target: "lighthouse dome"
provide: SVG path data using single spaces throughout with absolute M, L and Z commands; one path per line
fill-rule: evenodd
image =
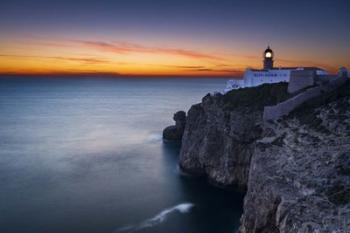
M 273 69 L 273 59 L 274 55 L 272 50 L 269 45 L 265 51 L 264 50 L 263 58 L 264 58 L 263 62 L 263 66 L 265 70 Z
M 270 46 L 268 46 L 264 53 L 265 53 L 265 54 L 269 52 L 272 53 L 273 53 L 272 48 L 271 50 Z
M 264 52 L 264 58 L 273 58 L 273 52 L 271 48 L 270 47 L 269 45 L 266 50 Z

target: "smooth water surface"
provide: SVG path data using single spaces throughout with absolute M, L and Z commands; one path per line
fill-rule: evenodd
M 177 166 L 179 148 L 175 145 L 162 143 L 161 134 L 163 128 L 173 123 L 172 116 L 178 110 L 188 110 L 192 104 L 199 102 L 206 93 L 224 89 L 226 79 L 158 79 L 86 78 L 0 78 L 0 233 L 29 233 L 93 233 L 141 232 L 184 233 L 233 233 L 237 228 L 242 210 L 242 198 L 237 194 L 209 186 L 205 180 L 180 175 Z

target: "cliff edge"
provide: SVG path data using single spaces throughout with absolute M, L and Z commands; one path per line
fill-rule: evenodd
M 264 107 L 274 105 L 292 97 L 287 91 L 287 84 L 283 83 L 273 84 L 266 84 L 258 87 L 235 90 L 223 95 L 206 95 L 200 104 L 193 105 L 188 112 L 182 143 L 179 165 L 184 171 L 194 174 L 207 176 L 211 182 L 223 186 L 234 186 L 246 193 L 244 204 L 244 213 L 241 219 L 240 233 L 335 232 L 350 232 L 350 86 L 349 80 L 343 86 L 316 98 L 308 101 L 287 116 L 277 121 L 267 122 L 263 120 Z
M 169 141 L 181 141 L 186 123 L 186 113 L 183 111 L 179 111 L 174 114 L 173 119 L 175 121 L 175 125 L 170 126 L 166 127 L 163 131 L 163 139 Z
M 287 117 L 279 121 L 267 124 L 264 128 L 265 136 L 256 142 L 256 147 L 251 160 L 247 191 L 244 203 L 244 213 L 241 219 L 240 233 L 255 233 L 259 232 L 278 233 L 302 233 L 306 232 L 331 233 L 345 233 L 350 232 L 350 85 L 349 81 L 345 85 L 338 89 L 306 103 Z
M 273 105 L 290 97 L 287 91 L 287 83 L 281 83 L 272 85 L 266 84 L 258 87 L 235 90 L 223 95 L 209 95 L 205 96 L 200 104 L 193 105 L 188 112 L 185 129 L 182 140 L 179 165 L 185 171 L 194 174 L 207 176 L 211 182 L 221 186 L 236 186 L 240 190 L 245 190 L 247 185 L 250 161 L 255 148 L 256 140 L 262 136 L 263 128 L 263 114 L 264 106 L 269 105 Z

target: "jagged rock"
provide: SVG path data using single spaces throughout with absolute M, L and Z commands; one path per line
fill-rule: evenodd
M 244 212 L 241 218 L 240 233 L 299 233 L 310 232 L 327 233 L 331 232 L 338 233 L 350 232 L 350 96 L 350 82 L 332 92 L 307 102 L 288 116 L 273 122 L 263 122 L 262 117 L 263 107 L 267 105 L 273 105 L 287 98 L 286 85 L 282 84 L 265 85 L 258 87 L 232 91 L 223 96 L 205 96 L 200 104 L 193 105 L 188 112 L 187 121 L 183 137 L 179 163 L 181 168 L 190 173 L 208 176 L 211 181 L 221 185 L 234 185 L 243 190 L 247 188 L 244 204 Z
M 264 232 L 289 233 L 312 232 L 326 233 L 335 232 L 343 233 L 350 232 L 350 124 L 350 93 L 348 85 L 318 100 L 311 101 L 307 104 L 308 108 L 300 108 L 291 115 L 278 122 L 271 123 L 266 126 L 265 130 L 274 131 L 274 138 L 278 138 L 284 135 L 279 144 L 273 144 L 271 139 L 262 138 L 257 145 L 251 160 L 248 188 L 244 203 L 244 213 L 241 219 L 240 233 L 253 233 Z
M 244 211 L 241 221 L 240 233 L 276 232 L 283 233 L 317 232 L 321 233 L 338 232 L 350 232 L 350 178 L 349 174 L 350 156 L 350 87 L 349 83 L 343 87 L 333 92 L 308 102 L 289 116 L 277 122 L 266 125 L 264 131 L 273 131 L 273 139 L 265 137 L 259 140 L 251 161 L 247 192 L 244 203 Z M 278 145 L 270 142 L 280 138 Z
M 175 113 L 173 117 L 174 121 L 175 121 L 175 125 L 178 129 L 183 130 L 184 130 L 186 122 L 186 113 L 183 111 L 179 111 Z
M 163 131 L 163 139 L 174 141 L 181 141 L 186 123 L 186 113 L 183 111 L 179 111 L 174 114 L 173 118 L 175 122 L 175 125 L 166 127 Z
M 193 105 L 188 112 L 187 121 L 181 147 L 180 158 L 180 167 L 185 171 L 194 174 L 208 176 L 211 182 L 221 186 L 236 186 L 241 190 L 245 190 L 248 177 L 250 161 L 252 155 L 255 147 L 255 140 L 262 136 L 262 117 L 263 107 L 267 104 L 275 104 L 288 96 L 286 84 L 276 84 L 274 85 L 263 85 L 259 87 L 243 89 L 232 91 L 223 96 L 221 95 L 207 95 L 202 99 L 202 103 Z

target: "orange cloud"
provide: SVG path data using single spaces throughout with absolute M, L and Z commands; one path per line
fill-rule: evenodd
M 22 58 L 29 58 L 46 59 L 50 59 L 68 61 L 74 61 L 83 63 L 88 64 L 99 64 L 108 63 L 109 61 L 101 59 L 95 58 L 76 57 L 69 57 L 51 56 L 39 56 L 21 55 L 16 55 L 4 54 L 0 54 L 0 57 Z
M 170 48 L 150 47 L 138 44 L 126 42 L 115 42 L 111 43 L 100 41 L 73 40 L 71 41 L 87 47 L 97 49 L 103 51 L 121 54 L 132 53 L 143 53 L 158 54 L 162 54 L 180 56 L 196 59 L 222 60 L 226 60 L 221 57 L 213 55 L 190 50 L 175 48 Z
M 2 56 L 0 53 L 0 73 L 40 73 L 44 74 L 89 73 L 98 73 L 132 75 L 195 76 L 230 76 L 242 73 L 242 65 L 236 66 L 227 54 L 210 54 L 212 53 L 187 49 L 155 46 L 149 46 L 135 43 L 115 41 L 109 42 L 104 41 L 67 39 L 57 40 L 41 40 L 37 39 L 12 42 L 5 47 Z M 238 57 L 234 59 L 241 62 Z
M 230 67 L 229 65 L 219 64 L 220 65 L 216 65 L 214 68 L 210 68 L 206 66 L 195 66 L 177 65 L 163 65 L 163 66 L 171 68 L 174 68 L 186 71 L 197 72 L 209 72 L 217 74 L 228 75 L 237 75 L 241 76 L 243 73 L 243 71 L 239 69 L 235 69 L 231 68 Z M 218 68 L 220 67 L 228 67 L 226 68 Z

